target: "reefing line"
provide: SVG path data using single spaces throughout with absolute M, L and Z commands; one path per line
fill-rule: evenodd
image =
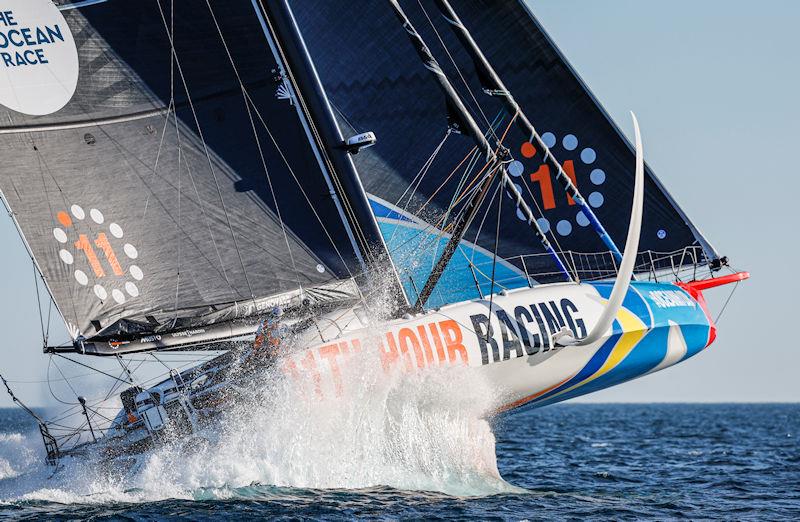
M 644 190 L 644 167 L 643 148 L 638 120 L 633 112 L 631 112 L 635 133 L 636 161 L 634 193 L 633 198 L 631 216 L 625 247 L 617 277 L 605 308 L 598 322 L 588 335 L 581 339 L 575 339 L 570 331 L 564 330 L 556 342 L 563 346 L 584 346 L 598 341 L 612 325 L 621 307 L 630 285 L 638 252 L 643 212 Z

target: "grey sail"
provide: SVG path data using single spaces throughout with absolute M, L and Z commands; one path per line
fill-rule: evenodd
M 209 3 L 202 1 L 147 0 L 140 2 L 108 1 L 77 8 L 66 3 L 62 12 L 76 43 L 79 62 L 78 89 L 64 108 L 48 115 L 32 116 L 2 107 L 1 144 L 7 159 L 0 173 L 0 188 L 73 336 L 99 341 L 89 351 L 116 353 L 167 346 L 170 336 L 181 342 L 214 339 L 252 330 L 252 324 L 235 320 L 256 314 L 274 302 L 302 296 L 311 301 L 350 298 L 357 292 L 351 278 L 362 268 L 325 173 L 297 110 L 292 88 L 285 80 L 251 2 Z

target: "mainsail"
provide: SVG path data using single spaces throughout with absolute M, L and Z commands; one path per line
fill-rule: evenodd
M 343 122 L 355 130 L 375 130 L 380 144 L 355 158 L 367 191 L 374 197 L 380 215 L 400 214 L 386 234 L 396 236 L 404 218 L 417 231 L 437 222 L 451 208 L 464 180 L 451 172 L 469 154 L 473 143 L 460 137 L 445 137 L 447 126 L 447 108 L 434 80 L 416 58 L 387 2 L 353 1 L 343 5 L 311 0 L 295 11 L 327 92 Z M 480 47 L 579 189 L 620 249 L 624 248 L 634 176 L 634 154 L 630 145 L 555 46 L 521 0 L 460 0 L 451 2 Z M 536 144 L 512 123 L 501 102 L 486 94 L 471 58 L 441 16 L 434 0 L 403 2 L 403 8 L 439 60 L 449 78 L 492 139 L 501 140 L 514 156 L 507 168 L 518 180 L 520 190 L 541 213 L 540 224 L 561 251 L 579 260 L 591 255 L 591 271 L 601 274 L 614 274 L 616 261 L 592 228 L 587 218 L 556 181 Z M 562 280 L 552 261 L 527 231 L 510 198 L 485 203 L 482 219 L 476 221 L 466 236 L 465 257 L 476 254 L 490 260 L 496 247 L 507 288 L 527 284 L 527 275 L 539 282 Z M 666 266 L 690 248 L 701 252 L 700 262 L 718 264 L 720 258 L 650 171 L 646 169 L 645 212 L 639 252 L 661 255 Z M 440 303 L 473 297 L 483 289 L 481 267 L 474 262 L 457 277 L 472 291 L 441 295 Z M 413 259 L 403 275 L 418 284 L 428 273 Z M 402 242 L 388 241 L 390 249 L 402 250 L 410 238 L 401 235 Z M 580 276 L 580 260 L 572 264 Z M 435 160 L 430 164 L 431 152 L 437 147 Z M 413 283 L 406 288 L 413 295 Z
M 351 279 L 364 267 L 321 158 L 297 109 L 297 99 L 269 45 L 268 37 L 251 2 L 226 2 L 151 0 L 140 2 L 79 2 L 60 5 L 77 49 L 80 73 L 75 93 L 63 109 L 39 117 L 1 108 L 4 122 L 0 134 L 5 159 L 0 187 L 49 289 L 74 338 L 98 338 L 113 341 L 93 345 L 90 351 L 116 353 L 226 337 L 254 327 L 236 328 L 234 319 L 254 315 L 278 300 L 300 296 L 311 301 L 351 297 L 358 293 Z

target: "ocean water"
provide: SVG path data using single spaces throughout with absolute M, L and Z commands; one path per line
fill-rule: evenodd
M 607 520 L 633 519 L 718 518 L 742 520 L 800 519 L 800 405 L 723 404 L 717 405 L 661 404 L 590 405 L 564 404 L 525 412 L 490 423 L 456 414 L 434 419 L 400 408 L 392 425 L 383 417 L 378 431 L 369 426 L 373 419 L 360 419 L 357 424 L 367 431 L 363 439 L 347 431 L 348 424 L 330 424 L 330 419 L 311 419 L 302 429 L 322 431 L 321 439 L 305 431 L 290 440 L 262 445 L 259 441 L 285 432 L 265 430 L 222 440 L 227 450 L 218 448 L 194 461 L 194 456 L 159 455 L 152 458 L 132 483 L 101 475 L 85 465 L 72 465 L 55 474 L 41 464 L 42 452 L 34 424 L 20 410 L 0 410 L 0 517 L 19 519 L 217 520 L 222 518 L 383 519 Z M 344 430 L 346 437 L 338 440 L 330 430 Z M 390 403 L 383 404 L 388 412 L 395 407 Z M 363 448 L 371 444 L 379 451 Z

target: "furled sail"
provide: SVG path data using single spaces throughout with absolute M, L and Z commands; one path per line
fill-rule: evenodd
M 294 10 L 331 101 L 339 112 L 343 125 L 350 125 L 355 131 L 374 130 L 380 143 L 356 157 L 357 165 L 401 270 L 413 239 L 437 223 L 469 180 L 452 172 L 470 153 L 472 143 L 458 136 L 445 137 L 447 122 L 443 97 L 411 49 L 387 2 L 353 1 L 345 5 L 313 0 Z M 632 148 L 552 42 L 521 0 L 452 0 L 452 4 L 478 44 L 620 248 L 624 248 L 634 176 L 635 163 Z M 561 251 L 574 253 L 567 257 L 580 277 L 582 268 L 598 274 L 614 274 L 615 261 L 593 229 L 585 216 L 556 181 L 537 146 L 511 120 L 498 99 L 488 96 L 470 57 L 441 16 L 434 0 L 402 2 L 405 11 L 439 60 L 449 78 L 492 139 L 502 141 L 514 158 L 507 168 L 518 180 L 520 190 L 541 213 L 540 224 Z M 527 284 L 527 274 L 539 282 L 562 280 L 553 263 L 523 225 L 512 200 L 499 196 L 486 202 L 482 219 L 477 219 L 467 234 L 460 266 L 457 255 L 441 286 L 452 290 L 438 299 L 440 303 L 463 299 L 489 289 L 487 262 L 496 272 L 493 280 L 508 288 Z M 667 267 L 690 247 L 701 252 L 701 261 L 719 263 L 719 257 L 648 168 L 640 252 L 662 259 Z M 420 266 L 418 257 L 405 263 L 404 281 L 424 281 L 431 266 Z M 433 227 L 433 237 L 447 233 Z M 413 295 L 415 283 L 407 283 L 407 290 Z M 494 264 L 495 245 L 500 260 Z
M 155 0 L 62 3 L 61 14 L 47 0 L 29 0 L 38 7 L 37 18 L 27 16 L 22 2 L 12 2 L 12 20 L 33 35 L 57 28 L 56 42 L 31 45 L 30 52 L 55 53 L 56 45 L 73 45 L 78 51 L 75 65 L 52 53 L 48 64 L 31 64 L 26 67 L 46 67 L 60 77 L 76 66 L 77 86 L 62 108 L 40 108 L 46 101 L 15 104 L 0 91 L 3 124 L 0 133 L 4 162 L 0 175 L 0 188 L 73 336 L 113 340 L 90 348 L 98 352 L 168 347 L 170 335 L 178 342 L 206 341 L 246 331 L 233 320 L 257 313 L 277 300 L 298 297 L 321 300 L 351 297 L 357 292 L 351 279 L 361 268 L 350 232 L 338 209 L 323 166 L 300 117 L 291 85 L 286 81 L 251 2 L 223 2 Z M 19 65 L 0 64 L 14 79 Z

